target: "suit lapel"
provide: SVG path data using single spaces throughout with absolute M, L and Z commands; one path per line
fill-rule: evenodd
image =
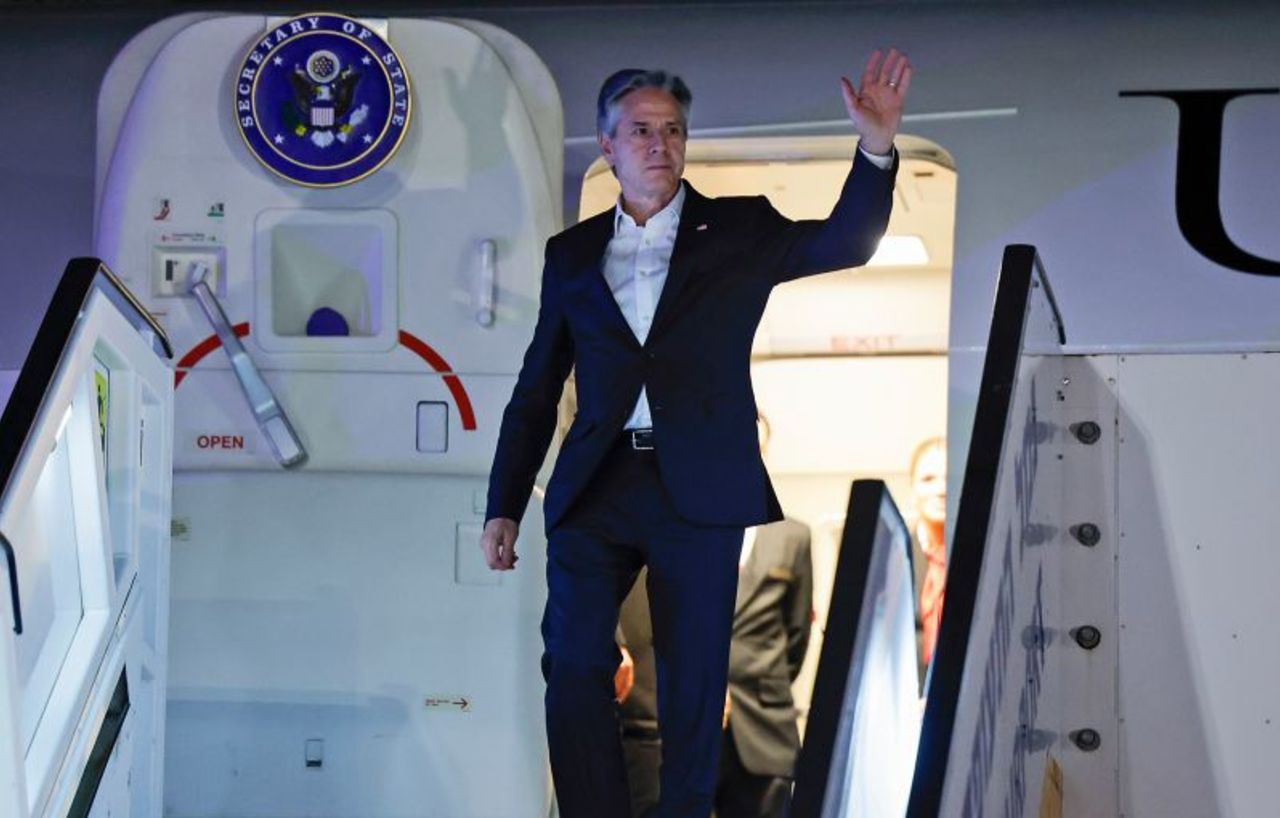
M 705 259 L 705 252 L 715 231 L 715 226 L 708 217 L 713 208 L 710 199 L 701 195 L 685 180 L 686 194 L 667 275 L 647 338 L 651 341 L 670 320 L 680 293 Z M 590 290 L 599 310 L 624 337 L 637 344 L 636 336 L 622 313 L 603 273 L 604 254 L 614 234 L 615 210 L 609 209 L 583 222 L 579 240 L 574 245 L 572 264 L 591 281 Z
M 603 268 L 605 252 L 614 234 L 615 211 L 610 209 L 595 216 L 583 223 L 581 237 L 574 245 L 572 264 L 579 274 L 585 276 L 589 283 L 588 289 L 596 311 L 605 318 L 625 339 L 638 346 L 639 342 L 621 311 L 604 275 Z
M 715 231 L 715 226 L 708 218 L 712 209 L 711 200 L 699 193 L 685 180 L 686 195 L 666 279 L 657 306 L 646 344 L 657 336 L 670 320 L 681 292 L 704 260 L 709 241 Z

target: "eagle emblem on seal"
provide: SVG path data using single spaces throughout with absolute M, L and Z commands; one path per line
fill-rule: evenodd
M 369 108 L 367 104 L 353 106 L 356 88 L 361 78 L 361 73 L 351 66 L 343 66 L 338 56 L 327 50 L 319 50 L 308 56 L 305 66 L 295 65 L 290 77 L 294 91 L 293 110 L 297 120 L 292 131 L 298 136 L 308 138 L 319 147 L 326 148 L 335 141 L 346 142 L 367 118 Z

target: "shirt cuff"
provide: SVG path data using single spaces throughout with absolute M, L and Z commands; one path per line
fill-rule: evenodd
M 881 170 L 888 170 L 892 168 L 895 156 L 896 148 L 892 148 L 888 154 L 881 155 L 872 153 L 866 150 L 860 144 L 858 149 L 868 161 Z

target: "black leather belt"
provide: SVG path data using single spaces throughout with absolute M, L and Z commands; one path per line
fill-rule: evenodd
M 620 444 L 636 451 L 650 451 L 655 448 L 653 428 L 643 428 L 641 429 L 627 429 L 623 430 L 620 440 Z

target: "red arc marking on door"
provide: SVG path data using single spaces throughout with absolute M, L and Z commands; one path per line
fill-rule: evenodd
M 435 349 L 407 331 L 400 330 L 399 335 L 400 344 L 424 360 L 434 371 L 443 375 L 443 380 L 455 401 L 464 430 L 473 431 L 477 428 L 474 410 L 469 396 L 460 378 L 448 363 Z M 182 383 L 191 368 L 210 353 L 223 346 L 215 333 L 201 341 L 178 361 L 175 374 L 175 389 Z M 243 322 L 232 327 L 236 337 L 243 338 L 250 334 L 250 322 Z
M 452 368 L 439 353 L 423 341 L 407 331 L 401 330 L 399 333 L 400 343 L 423 359 L 437 372 L 443 374 L 443 379 L 455 400 L 464 430 L 473 430 L 477 429 L 475 414 L 468 394 L 459 377 L 453 373 Z

